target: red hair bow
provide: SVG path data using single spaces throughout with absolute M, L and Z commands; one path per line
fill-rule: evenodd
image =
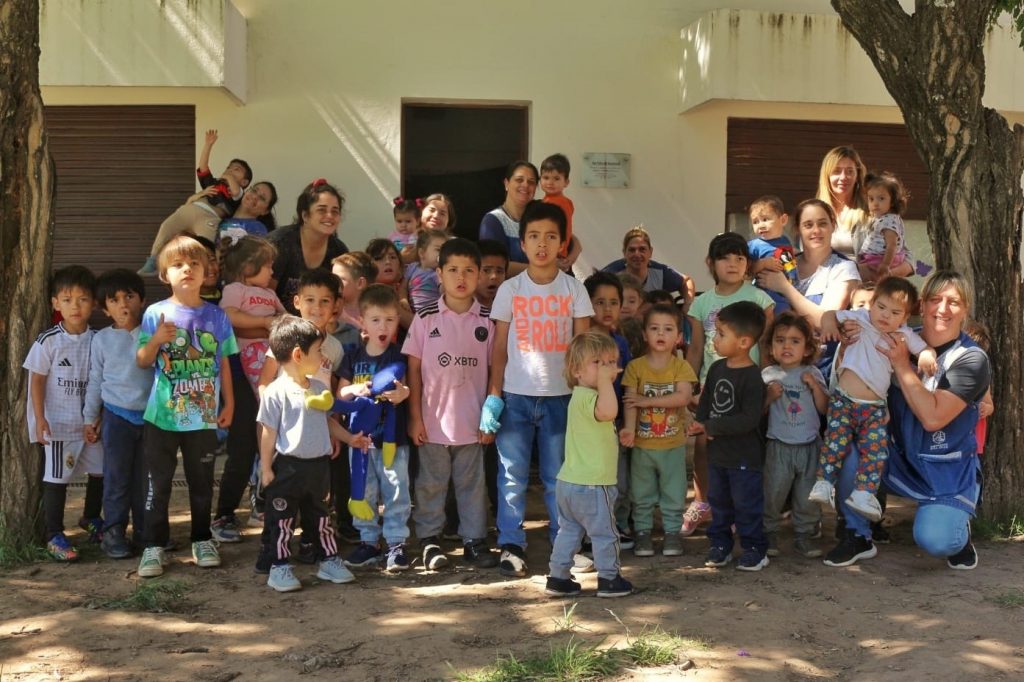
M 395 206 L 399 206 L 406 202 L 405 201 L 404 197 L 400 196 L 393 198 L 393 203 Z
M 424 199 L 422 198 L 416 198 L 415 203 L 415 204 L 418 209 L 422 209 L 424 207 L 425 203 Z
M 315 189 L 328 184 L 327 180 L 324 178 L 319 178 L 314 180 L 311 184 L 311 189 Z

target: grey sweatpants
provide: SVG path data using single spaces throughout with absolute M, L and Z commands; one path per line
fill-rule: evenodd
M 558 532 L 554 542 L 549 564 L 550 576 L 561 579 L 568 579 L 574 562 L 574 556 L 579 550 L 584 535 L 589 536 L 592 544 L 594 564 L 600 578 L 614 579 L 619 572 L 619 537 L 615 524 L 614 509 L 618 492 L 616 485 L 580 485 L 557 480 L 555 490 L 558 513 Z
M 792 520 L 795 533 L 799 535 L 811 535 L 822 516 L 819 505 L 807 499 L 815 482 L 818 456 L 821 446 L 820 439 L 804 444 L 789 444 L 769 438 L 764 469 L 764 529 L 766 533 L 776 532 L 779 527 L 783 508 L 787 499 L 791 499 Z
M 419 446 L 419 468 L 415 482 L 415 494 L 416 504 L 413 515 L 417 537 L 421 539 L 441 535 L 446 520 L 445 503 L 450 479 L 453 486 L 460 520 L 458 532 L 464 542 L 486 538 L 487 506 L 487 495 L 484 477 L 483 446 L 477 443 L 452 446 L 427 443 Z

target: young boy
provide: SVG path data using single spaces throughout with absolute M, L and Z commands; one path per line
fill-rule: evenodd
M 464 561 L 478 567 L 495 567 L 499 560 L 487 547 L 487 515 L 483 447 L 494 440 L 493 434 L 481 434 L 477 428 L 483 403 L 487 393 L 489 356 L 493 345 L 493 324 L 488 317 L 490 311 L 475 301 L 479 274 L 480 253 L 476 246 L 468 240 L 456 238 L 445 243 L 440 250 L 438 273 L 444 294 L 434 305 L 420 309 L 413 321 L 402 350 L 408 357 L 409 411 L 409 434 L 419 451 L 419 468 L 415 483 L 417 504 L 414 519 L 426 569 L 433 570 L 448 565 L 439 541 L 445 522 L 445 502 L 450 478 L 458 502 L 459 534 L 464 544 Z
M 63 524 L 68 482 L 77 474 L 89 474 L 84 515 L 79 524 L 98 540 L 103 528 L 101 514 L 103 491 L 103 451 L 94 434 L 86 434 L 83 409 L 90 369 L 90 350 L 94 332 L 88 325 L 94 302 L 95 278 L 86 267 L 70 266 L 55 272 L 50 282 L 52 309 L 60 313 L 63 321 L 38 336 L 22 365 L 29 373 L 29 392 L 27 404 L 27 419 L 30 441 L 41 445 L 44 454 L 43 505 L 48 554 L 56 561 L 77 561 L 78 553 L 65 536 Z
M 499 480 L 503 497 L 499 500 L 497 523 L 502 552 L 500 570 L 503 575 L 521 577 L 526 575 L 525 497 L 533 448 L 537 446 L 552 541 L 557 533 L 556 478 L 564 458 L 566 419 L 570 390 L 563 377 L 565 353 L 573 336 L 587 330 L 594 310 L 582 284 L 558 269 L 557 254 L 565 240 L 566 214 L 557 206 L 534 200 L 526 205 L 520 223 L 520 244 L 528 259 L 528 268 L 500 285 L 490 312 L 496 324 L 489 392 L 481 417 L 481 432 L 496 433 L 499 456 Z
M 228 356 L 239 352 L 230 321 L 220 307 L 203 301 L 200 294 L 208 263 L 207 250 L 191 236 L 179 235 L 170 239 L 158 256 L 160 279 L 171 287 L 171 297 L 150 306 L 143 316 L 136 360 L 141 368 L 154 368 L 154 377 L 144 417 L 144 442 L 152 495 L 146 509 L 146 545 L 138 569 L 139 577 L 155 577 L 164 573 L 164 549 L 169 539 L 168 506 L 179 447 L 189 491 L 192 552 L 197 567 L 217 567 L 222 563 L 210 529 L 213 492 L 214 454 L 218 446 L 217 429 L 230 426 L 234 405 Z
M 219 305 L 222 295 L 222 291 L 220 279 L 220 264 L 215 244 L 212 240 L 196 235 L 190 235 L 206 249 L 208 265 L 202 284 L 200 296 L 203 301 Z
M 154 240 L 150 255 L 138 274 L 145 276 L 157 275 L 157 257 L 165 243 L 175 236 L 187 232 L 212 240 L 216 239 L 218 225 L 222 219 L 232 216 L 239 206 L 245 188 L 249 185 L 253 176 L 251 168 L 246 161 L 236 158 L 230 161 L 220 178 L 214 178 L 209 167 L 210 153 L 218 138 L 217 130 L 207 130 L 196 173 L 198 182 L 203 189 L 191 197 L 163 222 Z
M 618 366 L 621 372 L 616 375 L 614 383 L 618 404 L 618 415 L 616 419 L 616 427 L 620 426 L 625 412 L 622 405 L 623 389 L 621 373 L 632 359 L 628 342 L 618 331 L 623 292 L 622 284 L 614 274 L 598 270 L 584 281 L 584 286 L 588 293 L 595 313 L 591 321 L 591 329 L 610 337 L 618 349 Z M 620 450 L 618 469 L 618 494 L 615 507 L 616 522 L 620 538 L 620 548 L 631 549 L 635 541 L 629 531 L 630 502 L 629 495 L 629 451 L 625 447 Z
M 786 273 L 795 284 L 797 277 L 794 247 L 784 231 L 789 219 L 781 199 L 773 195 L 765 195 L 755 200 L 750 206 L 749 213 L 752 230 L 755 237 L 748 241 L 749 256 L 752 262 L 751 275 L 756 276 L 760 271 L 768 270 Z M 764 289 L 774 302 L 776 314 L 789 308 L 789 304 L 785 297 L 774 291 Z
M 364 436 L 353 437 L 324 412 L 306 407 L 306 396 L 319 394 L 330 388 L 315 377 L 322 365 L 321 346 L 326 336 L 322 329 L 310 321 L 287 315 L 274 322 L 268 341 L 282 372 L 262 393 L 257 420 L 262 427 L 260 439 L 260 459 L 261 475 L 267 507 L 265 517 L 265 533 L 272 559 L 267 585 L 280 593 L 300 590 L 302 585 L 292 572 L 289 545 L 297 512 L 301 514 L 303 527 L 314 528 L 321 558 L 317 578 L 339 584 L 351 582 L 355 578 L 338 557 L 337 544 L 326 501 L 330 483 L 329 461 L 332 453 L 332 439 L 351 443 L 358 447 L 368 447 L 369 439 Z
M 483 306 L 489 308 L 492 304 L 497 291 L 501 284 L 505 281 L 509 259 L 508 250 L 504 243 L 493 240 L 480 240 L 477 244 L 481 257 L 481 266 L 476 295 L 477 301 Z
M 597 331 L 588 331 L 573 338 L 566 354 L 564 377 L 573 388 L 568 410 L 565 460 L 557 475 L 556 492 L 559 524 L 550 559 L 545 591 L 549 596 L 564 597 L 579 595 L 582 586 L 571 578 L 575 555 L 585 534 L 591 538 L 595 564 L 598 574 L 597 597 L 622 597 L 632 593 L 633 585 L 619 574 L 619 538 L 615 525 L 614 508 L 617 495 L 617 462 L 619 458 L 614 425 L 619 410 L 614 380 L 619 373 L 616 345 L 608 335 Z
M 362 327 L 360 320 L 359 299 L 363 291 L 374 282 L 378 274 L 377 266 L 367 254 L 362 252 L 349 252 L 333 259 L 331 271 L 341 281 L 341 294 L 336 313 L 336 326 L 331 333 L 341 344 L 346 353 L 352 353 L 360 348 Z
M 133 359 L 141 332 L 140 324 L 145 294 L 144 282 L 137 273 L 124 269 L 115 269 L 104 273 L 97 279 L 97 297 L 104 305 L 104 311 L 114 324 L 97 332 L 92 341 L 89 381 L 86 391 L 84 411 L 86 440 L 102 439 L 104 456 L 104 485 L 103 502 L 105 523 L 101 548 L 108 557 L 115 559 L 129 558 L 132 552 L 125 535 L 130 511 L 135 543 L 142 543 L 144 531 L 144 511 L 148 489 L 148 478 L 143 447 L 144 414 L 153 380 L 151 370 L 140 368 Z
M 573 231 L 572 226 L 574 210 L 574 204 L 564 193 L 565 188 L 569 185 L 570 163 L 565 155 L 557 153 L 544 159 L 540 168 L 540 185 L 545 194 L 543 202 L 558 205 L 566 215 L 566 228 L 563 243 L 558 254 L 559 258 L 566 259 L 572 246 Z
M 373 449 L 370 453 L 366 481 L 365 500 L 373 512 L 373 518 L 369 520 L 354 519 L 354 527 L 359 531 L 361 542 L 345 561 L 351 568 L 379 564 L 381 557 L 379 543 L 382 533 L 388 548 L 385 569 L 389 572 L 405 570 L 411 567 L 405 549 L 405 542 L 409 535 L 408 522 L 411 509 L 410 487 L 408 473 L 409 450 L 408 446 L 406 408 L 400 404 L 409 397 L 410 389 L 397 381 L 396 387 L 381 394 L 381 398 L 391 403 L 396 412 L 395 455 L 390 467 L 385 467 L 381 451 L 383 440 L 382 434 L 373 434 Z M 354 352 L 345 355 L 339 375 L 339 395 L 343 398 L 369 395 L 369 388 L 375 374 L 385 367 L 394 363 L 406 364 L 398 346 L 390 342 L 397 332 L 399 315 L 399 300 L 393 288 L 382 284 L 371 284 L 359 296 L 360 321 L 366 336 L 365 344 Z M 383 529 L 377 517 L 378 499 L 384 504 Z M 361 455 L 350 449 L 350 458 Z
M 689 435 L 703 434 L 707 436 L 709 479 L 708 499 L 712 512 L 712 520 L 707 532 L 711 546 L 704 565 L 711 567 L 723 567 L 731 561 L 734 540 L 731 528 L 734 524 L 743 550 L 736 568 L 746 571 L 758 571 L 768 565 L 767 542 L 763 527 L 764 488 L 763 481 L 764 445 L 760 431 L 765 389 L 758 366 L 750 357 L 750 351 L 764 332 L 766 314 L 758 303 L 741 301 L 726 306 L 719 311 L 715 325 L 714 350 L 722 358 L 710 366 L 700 398 L 695 420 L 689 428 Z
M 888 457 L 888 411 L 886 399 L 892 378 L 892 365 L 881 349 L 889 344 L 893 333 L 902 334 L 911 353 L 919 356 L 917 366 L 931 377 L 937 370 L 935 350 L 905 324 L 917 306 L 918 294 L 914 285 L 904 278 L 888 277 L 876 284 L 870 308 L 853 311 L 828 311 L 822 315 L 821 332 L 824 340 L 840 340 L 839 323 L 854 319 L 861 326 L 858 342 L 845 345 L 841 356 L 837 356 L 835 368 L 836 378 L 829 395 L 825 435 L 819 457 L 817 480 L 809 495 L 811 501 L 834 506 L 835 487 L 851 451 L 856 452 L 856 476 L 852 493 L 843 502 L 845 512 L 853 511 L 875 523 L 881 519 L 882 509 L 875 495 Z M 826 565 L 840 566 L 852 563 L 839 563 L 840 557 L 831 553 L 826 559 Z M 862 559 L 875 555 L 869 539 L 864 546 Z
M 690 401 L 696 376 L 689 364 L 674 353 L 681 336 L 681 311 L 673 304 L 660 303 L 651 307 L 644 316 L 645 338 L 648 350 L 645 355 L 632 361 L 627 367 L 624 380 L 626 413 L 623 427 L 619 434 L 621 445 L 633 448 L 630 475 L 636 537 L 634 551 L 637 557 L 654 556 L 652 536 L 654 507 L 660 505 L 664 532 L 662 552 L 666 556 L 680 556 L 683 550 L 679 530 L 681 526 L 686 494 L 686 456 L 685 407 Z

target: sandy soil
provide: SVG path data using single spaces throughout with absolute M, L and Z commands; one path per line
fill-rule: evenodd
M 241 544 L 221 546 L 223 569 L 196 569 L 187 550 L 175 552 L 166 577 L 188 585 L 180 613 L 141 613 L 95 608 L 103 601 L 128 595 L 136 584 L 135 561 L 110 561 L 95 547 L 85 547 L 83 560 L 72 566 L 39 563 L 0 574 L 0 678 L 4 680 L 278 680 L 305 677 L 352 680 L 439 680 L 492 663 L 498 654 L 535 655 L 570 636 L 558 626 L 568 604 L 542 595 L 548 548 L 544 522 L 529 523 L 531 577 L 515 580 L 462 567 L 452 546 L 453 567 L 431 574 L 419 567 L 399 576 L 360 570 L 356 583 L 340 586 L 316 581 L 311 566 L 296 569 L 306 589 L 289 595 L 276 594 L 251 570 L 258 542 L 253 530 Z M 695 667 L 628 672 L 620 679 L 903 680 L 1024 679 L 1024 608 L 1000 605 L 999 596 L 1024 588 L 1024 544 L 1012 542 L 979 543 L 980 567 L 972 572 L 958 572 L 923 554 L 910 542 L 909 507 L 892 500 L 893 544 L 881 547 L 878 558 L 843 570 L 791 555 L 789 533 L 782 535 L 782 555 L 760 574 L 703 568 L 704 536 L 686 539 L 684 557 L 638 559 L 625 552 L 623 573 L 643 591 L 626 599 L 593 599 L 596 577 L 586 575 L 574 617 L 576 638 L 613 645 L 650 624 L 710 643 L 680 651 Z M 183 489 L 175 489 L 172 536 L 187 548 L 188 522 Z M 531 491 L 531 518 L 540 518 L 539 493 Z M 69 499 L 69 528 L 82 501 Z M 83 547 L 84 539 L 77 529 L 71 538 Z

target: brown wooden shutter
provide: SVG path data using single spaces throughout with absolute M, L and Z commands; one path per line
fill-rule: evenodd
M 195 191 L 195 111 L 193 105 L 180 106 L 47 106 L 45 113 L 49 142 L 57 173 L 55 208 L 54 269 L 73 264 L 85 265 L 98 275 L 109 268 L 122 267 L 137 270 L 143 263 L 161 222 Z M 168 290 L 155 278 L 147 278 L 147 299 L 150 303 L 165 297 Z
M 903 215 L 906 219 L 927 219 L 929 176 L 926 168 L 919 158 L 903 125 L 820 121 L 730 118 L 728 123 L 726 202 L 726 213 L 745 213 L 751 201 L 762 195 L 775 194 L 781 197 L 789 212 L 801 201 L 816 195 L 821 160 L 831 148 L 842 145 L 855 147 L 871 172 L 890 171 L 897 175 L 909 191 L 911 196 L 908 208 Z

